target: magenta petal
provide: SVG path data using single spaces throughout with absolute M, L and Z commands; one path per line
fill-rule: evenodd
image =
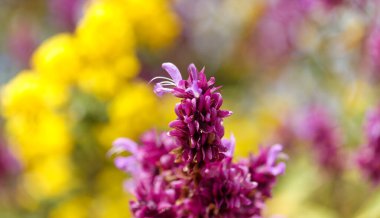
M 168 88 L 164 88 L 160 83 L 156 83 L 158 84 L 155 84 L 154 88 L 154 92 L 156 95 L 161 97 L 163 94 L 171 92 L 173 89 Z
M 188 68 L 188 72 L 190 75 L 193 81 L 197 81 L 198 79 L 198 73 L 197 69 L 193 63 L 191 64 L 190 64 Z
M 235 146 L 235 142 L 236 142 L 235 138 L 233 134 L 231 134 L 230 140 L 226 139 L 222 139 L 222 143 L 225 148 L 226 146 L 227 151 L 224 154 L 228 157 L 233 157 Z
M 129 180 L 124 181 L 123 185 L 123 189 L 126 191 L 130 192 L 130 193 L 135 195 L 135 191 L 136 185 L 133 179 L 127 179 Z
M 274 145 L 270 148 L 268 156 L 267 164 L 270 166 L 274 164 L 275 164 L 275 162 L 278 156 L 282 151 L 282 145 L 278 144 L 277 144 L 275 145 Z
M 179 70 L 174 64 L 167 62 L 168 63 L 163 63 L 162 66 L 163 69 L 168 72 L 171 77 L 177 86 L 182 79 L 182 77 Z
M 130 139 L 126 138 L 117 138 L 113 143 L 113 149 L 111 149 L 111 154 L 114 153 L 119 153 L 125 151 L 127 151 L 133 154 L 135 154 L 137 151 L 137 143 L 136 143 Z
M 285 163 L 282 162 L 277 165 L 278 166 L 272 167 L 271 171 L 272 175 L 276 176 L 279 175 L 283 174 L 285 171 L 286 166 Z
M 198 84 L 198 73 L 197 69 L 194 64 L 190 64 L 188 68 L 188 71 L 192 80 L 191 90 L 193 93 L 195 97 L 199 97 L 199 96 L 202 91 L 199 87 Z
M 115 158 L 114 162 L 116 167 L 119 169 L 132 174 L 136 171 L 137 159 L 136 161 L 135 157 L 131 156 L 132 157 L 119 157 Z

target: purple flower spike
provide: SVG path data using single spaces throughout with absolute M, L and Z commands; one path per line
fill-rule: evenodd
M 115 141 L 110 154 L 120 154 L 115 159 L 115 166 L 133 176 L 130 181 L 125 182 L 125 188 L 135 195 L 136 199 L 130 203 L 133 216 L 139 218 L 233 218 L 237 217 L 252 218 L 262 218 L 261 213 L 265 205 L 265 200 L 271 196 L 271 192 L 278 176 L 285 172 L 285 164 L 277 161 L 282 154 L 282 146 L 278 145 L 261 149 L 259 154 L 237 163 L 232 163 L 235 143 L 233 134 L 229 140 L 224 138 L 223 118 L 230 116 L 232 112 L 220 109 L 223 103 L 222 95 L 217 91 L 220 87 L 215 87 L 215 78 L 206 79 L 203 68 L 200 72 L 192 63 L 188 68 L 189 78 L 183 81 L 178 69 L 172 64 L 166 63 L 162 66 L 170 75 L 172 79 L 160 77 L 155 78 L 167 80 L 156 84 L 155 89 L 156 94 L 171 93 L 182 100 L 175 106 L 176 119 L 170 123 L 171 131 L 159 134 L 154 131 L 148 132 L 141 137 L 140 146 L 131 140 L 122 138 Z M 119 156 L 123 152 L 129 153 L 130 156 Z
M 367 144 L 363 145 L 359 153 L 357 160 L 359 166 L 363 174 L 375 185 L 380 184 L 380 125 L 380 106 L 378 108 L 369 112 L 367 116 L 367 121 L 365 127 L 366 136 L 367 140 Z
M 224 158 L 225 153 L 228 149 L 221 140 L 224 135 L 224 128 L 222 124 L 223 118 L 230 116 L 232 112 L 219 109 L 222 105 L 223 101 L 221 94 L 217 91 L 220 87 L 215 87 L 215 80 L 212 76 L 208 81 L 204 73 L 204 70 L 198 71 L 194 64 L 189 64 L 188 71 L 189 76 L 187 80 L 178 80 L 181 79 L 178 69 L 173 64 L 165 63 L 163 67 L 171 76 L 175 84 L 175 88 L 165 88 L 161 85 L 169 85 L 169 82 L 165 81 L 156 84 L 155 92 L 159 94 L 170 92 L 175 96 L 182 99 L 180 103 L 176 105 L 175 111 L 177 115 L 177 119 L 169 124 L 174 129 L 168 133 L 174 137 L 181 146 L 180 150 L 183 161 L 190 163 L 196 163 L 200 164 L 204 162 L 216 161 Z
M 282 149 L 283 149 L 281 145 L 273 145 L 275 146 L 262 148 L 261 147 L 259 155 L 256 156 L 252 155 L 247 160 L 243 160 L 242 163 L 248 166 L 252 177 L 252 180 L 258 183 L 258 188 L 261 198 L 266 198 L 272 196 L 271 190 L 276 182 L 278 176 L 284 173 L 286 167 L 284 162 L 279 162 L 278 164 L 278 159 L 282 156 Z

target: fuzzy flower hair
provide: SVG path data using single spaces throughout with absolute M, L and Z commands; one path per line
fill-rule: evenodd
M 135 217 L 140 218 L 233 218 L 237 217 L 252 218 L 260 218 L 266 199 L 272 196 L 272 189 L 278 176 L 285 172 L 285 163 L 277 161 L 282 153 L 282 145 L 277 145 L 270 147 L 262 148 L 257 156 L 252 155 L 248 158 L 237 163 L 232 162 L 235 142 L 233 137 L 229 140 L 223 138 L 224 130 L 222 123 L 223 118 L 229 116 L 232 112 L 219 109 L 223 102 L 221 94 L 216 91 L 220 88 L 214 86 L 215 78 L 207 80 L 203 69 L 199 72 L 192 63 L 189 67 L 189 78 L 184 81 L 178 69 L 172 64 L 166 63 L 162 66 L 170 75 L 172 79 L 156 77 L 165 80 L 156 84 L 155 92 L 160 95 L 164 93 L 170 93 L 182 99 L 180 103 L 176 105 L 175 111 L 177 115 L 177 119 L 169 124 L 174 129 L 166 133 L 159 133 L 151 131 L 144 134 L 139 145 L 131 140 L 124 138 L 117 139 L 110 153 L 119 155 L 115 158 L 115 165 L 120 169 L 130 174 L 132 178 L 126 183 L 126 187 L 136 196 L 136 200 L 131 202 L 131 210 Z M 126 156 L 120 156 L 124 153 L 130 154 Z

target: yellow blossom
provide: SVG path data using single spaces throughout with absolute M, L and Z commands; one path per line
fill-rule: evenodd
M 115 95 L 118 90 L 125 85 L 132 78 L 137 75 L 140 67 L 138 61 L 135 56 L 129 55 L 125 55 L 111 62 L 107 63 L 95 63 L 91 65 L 86 66 L 83 70 L 78 76 L 78 80 L 77 82 L 80 89 L 87 93 L 92 94 L 102 99 L 108 99 Z
M 59 34 L 47 40 L 37 49 L 32 58 L 32 65 L 35 70 L 43 76 L 57 83 L 64 83 L 69 84 L 73 82 L 76 76 L 80 72 L 81 64 L 81 60 L 78 51 L 76 47 L 77 45 L 75 39 L 72 35 L 68 34 Z
M 62 116 L 52 113 L 45 113 L 32 117 L 25 117 L 21 116 L 11 117 L 6 124 L 6 130 L 9 135 L 9 140 L 15 145 L 15 149 L 19 154 L 23 162 L 27 163 L 33 161 L 39 161 L 39 157 L 54 154 L 68 154 L 72 148 L 72 143 L 66 119 Z
M 77 27 L 76 32 L 78 39 L 78 45 L 82 55 L 88 60 L 113 60 L 121 55 L 133 52 L 134 46 L 134 35 L 124 11 L 116 4 L 107 1 L 103 2 L 95 1 L 88 7 L 84 16 Z
M 87 196 L 83 196 L 79 195 L 81 196 L 75 196 L 65 201 L 52 210 L 49 215 L 49 218 L 88 218 L 89 216 L 88 211 L 90 206 L 91 200 L 91 198 Z
M 163 0 L 147 0 L 143 1 L 137 0 L 122 0 L 124 1 L 119 1 L 121 6 L 125 9 L 125 13 L 132 21 L 133 26 L 136 32 L 136 37 L 139 44 L 148 48 L 153 49 L 162 48 L 166 47 L 173 42 L 175 38 L 179 35 L 180 27 L 179 20 L 171 8 L 169 1 Z
M 87 93 L 92 94 L 102 99 L 107 99 L 114 95 L 121 86 L 125 84 L 125 81 L 122 80 L 114 75 L 112 71 L 106 66 L 87 66 L 81 73 L 78 77 L 79 78 L 78 83 L 78 87 Z
M 62 105 L 66 102 L 68 93 L 67 94 L 67 90 L 58 85 L 49 82 L 41 78 L 39 75 L 29 71 L 25 71 L 20 73 L 14 78 L 2 89 L 1 96 L 1 102 L 4 116 L 9 117 L 21 115 L 33 115 L 37 113 L 41 113 L 47 110 L 58 107 Z
M 144 131 L 153 127 L 158 116 L 157 105 L 157 100 L 153 93 L 152 88 L 143 82 L 135 82 L 127 85 L 121 89 L 110 103 L 108 107 L 109 124 L 101 128 L 99 135 L 101 143 L 109 147 L 115 138 L 123 136 L 127 137 L 136 138 Z
M 23 183 L 29 193 L 33 196 L 38 199 L 42 197 L 51 197 L 59 195 L 69 190 L 71 184 L 73 184 L 73 178 L 71 172 L 71 168 L 70 161 L 68 157 L 64 156 L 50 155 L 39 159 L 38 163 L 32 165 L 28 167 L 23 179 Z

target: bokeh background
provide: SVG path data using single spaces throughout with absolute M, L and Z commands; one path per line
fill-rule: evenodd
M 169 129 L 168 123 L 175 118 L 174 107 L 177 100 L 170 97 L 159 98 L 154 95 L 149 80 L 156 76 L 167 76 L 160 67 L 162 62 L 174 62 L 185 74 L 188 63 L 195 63 L 199 68 L 205 66 L 207 75 L 216 77 L 217 84 L 223 85 L 224 107 L 233 111 L 234 115 L 225 120 L 226 136 L 234 134 L 237 142 L 236 151 L 237 158 L 246 156 L 263 146 L 282 143 L 288 156 L 286 174 L 280 178 L 274 193 L 265 210 L 265 217 L 314 218 L 380 218 L 380 190 L 357 163 L 361 148 L 368 142 L 365 126 L 367 111 L 378 107 L 380 71 L 380 2 L 374 0 L 100 0 L 0 0 L 0 73 L 1 93 L 0 162 L 0 218 L 102 218 L 121 218 L 130 217 L 128 202 L 131 197 L 123 189 L 123 181 L 128 177 L 114 167 L 111 159 L 106 155 L 116 137 L 127 137 L 137 140 L 142 133 L 153 128 L 164 131 Z M 380 163 L 372 169 L 380 173 Z

